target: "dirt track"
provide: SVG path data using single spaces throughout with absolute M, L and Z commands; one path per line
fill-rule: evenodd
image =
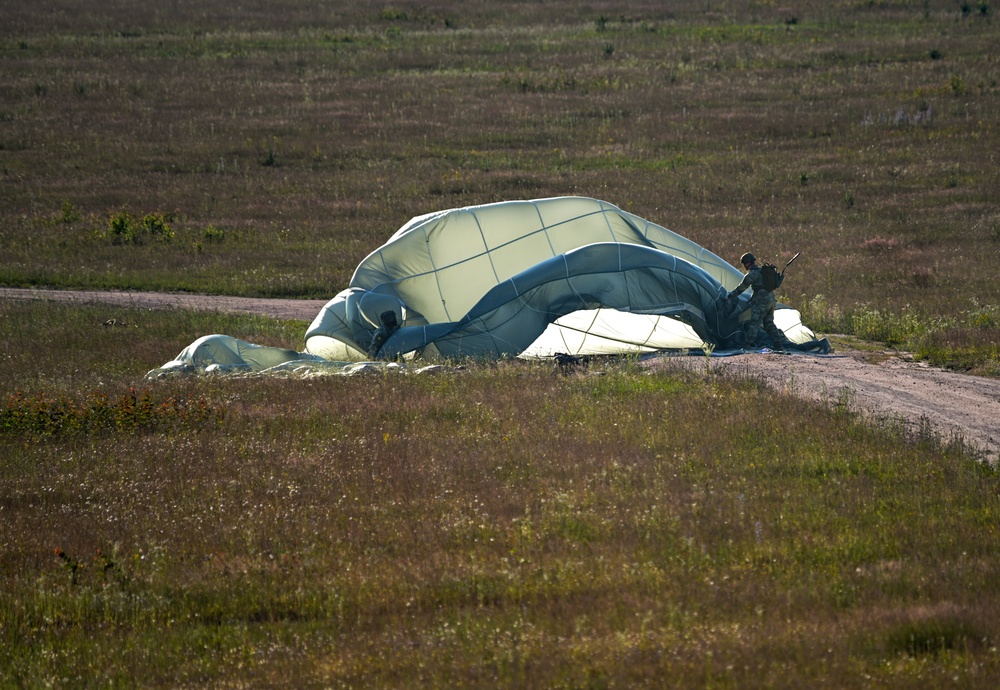
M 844 403 L 861 412 L 897 418 L 916 428 L 928 427 L 945 438 L 959 437 L 995 462 L 1000 456 L 1000 380 L 979 378 L 930 367 L 894 353 L 877 356 L 855 350 L 824 355 L 796 354 L 789 355 L 751 354 L 713 358 L 711 365 L 762 376 L 776 386 L 806 397 L 837 403 Z M 161 293 L 87 292 L 0 288 L 0 300 L 37 299 L 81 303 L 107 303 L 136 308 L 177 308 L 236 313 L 253 313 L 279 318 L 312 321 L 326 300 L 260 299 Z M 646 366 L 655 367 L 669 360 L 665 358 L 648 360 Z M 687 361 L 703 366 L 705 362 L 693 357 Z
M 164 293 L 105 291 L 81 291 L 5 288 L 0 286 L 0 300 L 32 299 L 84 304 L 108 304 L 141 309 L 162 309 L 175 308 L 232 313 L 252 313 L 282 319 L 312 321 L 328 300 L 261 299 L 181 293 Z

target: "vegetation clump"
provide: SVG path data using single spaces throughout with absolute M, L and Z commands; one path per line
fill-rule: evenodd
M 64 436 L 113 432 L 143 432 L 173 430 L 193 431 L 206 425 L 221 424 L 225 417 L 225 407 L 213 405 L 203 397 L 179 400 L 173 397 L 157 400 L 149 388 L 138 391 L 130 387 L 128 394 L 114 397 L 102 392 L 94 392 L 85 401 L 78 401 L 67 395 L 51 395 L 41 392 L 32 395 L 19 391 L 9 395 L 0 410 L 0 434 L 25 434 L 43 436 Z
M 120 210 L 109 212 L 107 226 L 98 234 L 102 239 L 113 245 L 140 245 L 149 241 L 163 243 L 168 243 L 175 237 L 170 225 L 174 219 L 173 213 L 148 213 L 140 218 L 135 216 L 123 206 Z

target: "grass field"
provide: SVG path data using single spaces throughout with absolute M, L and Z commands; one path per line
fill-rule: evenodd
M 579 687 L 993 687 L 1000 674 L 1000 478 L 955 440 L 858 419 L 847 398 L 819 406 L 768 390 L 759 380 L 677 370 L 647 376 L 628 360 L 603 362 L 589 375 L 557 375 L 547 363 L 472 364 L 442 377 L 142 380 L 198 336 L 218 331 L 263 344 L 300 348 L 305 325 L 262 318 L 0 302 L 0 686 Z M 701 2 L 674 8 L 659 2 L 266 3 L 108 2 L 85 9 L 61 0 L 10 0 L 0 10 L 0 284 L 318 298 L 345 288 L 357 263 L 415 214 L 470 204 L 570 194 L 598 197 L 689 237 L 734 263 L 745 249 L 779 261 L 802 249 L 780 299 L 799 308 L 809 326 L 908 348 L 932 361 L 986 376 L 1000 372 L 1000 288 L 993 275 L 1000 252 L 999 105 L 996 8 L 985 2 Z
M 1000 239 L 997 127 L 1000 102 L 994 16 L 987 4 L 963 8 L 954 2 L 798 3 L 794 11 L 768 2 L 710 3 L 679 10 L 648 3 L 476 2 L 371 6 L 249 3 L 237 11 L 178 1 L 168 10 L 151 3 L 110 3 L 82 14 L 58 3 L 10 2 L 0 36 L 3 76 L 0 107 L 0 282 L 7 285 L 182 290 L 246 295 L 328 297 L 345 287 L 356 264 L 411 217 L 428 211 L 508 199 L 575 194 L 602 198 L 687 236 L 734 262 L 747 249 L 776 262 L 804 249 L 782 299 L 809 310 L 817 329 L 849 333 L 875 311 L 876 336 L 955 364 L 995 373 L 999 290 L 993 276 Z

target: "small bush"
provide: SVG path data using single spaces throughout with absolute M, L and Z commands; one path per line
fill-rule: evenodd
M 61 207 L 60 214 L 60 222 L 64 224 L 71 224 L 81 220 L 81 215 L 69 200 L 64 200 Z
M 138 235 L 134 217 L 123 208 L 118 211 L 110 213 L 106 235 L 112 244 L 118 245 L 123 244 L 132 244 L 136 243 Z
M 214 242 L 221 243 L 225 238 L 225 231 L 210 224 L 203 232 L 203 237 L 206 242 Z
M 152 213 L 144 216 L 142 220 L 142 229 L 144 234 L 156 240 L 169 241 L 173 238 L 174 234 L 168 223 L 170 219 L 163 214 L 156 213 Z
M 148 213 L 139 220 L 124 207 L 116 211 L 109 213 L 108 225 L 101 237 L 114 245 L 141 245 L 148 239 L 161 242 L 169 242 L 175 237 L 170 225 L 173 220 L 173 215 L 169 213 Z
M 393 7 L 389 7 L 382 10 L 380 16 L 382 20 L 391 21 L 401 20 L 406 21 L 410 19 L 409 15 L 405 10 Z

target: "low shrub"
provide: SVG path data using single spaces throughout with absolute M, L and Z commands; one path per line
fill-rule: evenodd
M 100 238 L 114 245 L 142 245 L 148 240 L 160 242 L 169 242 L 174 238 L 174 233 L 170 226 L 174 219 L 173 213 L 149 213 L 138 219 L 124 207 L 120 209 L 109 213 L 107 227 L 102 231 L 98 233 Z

